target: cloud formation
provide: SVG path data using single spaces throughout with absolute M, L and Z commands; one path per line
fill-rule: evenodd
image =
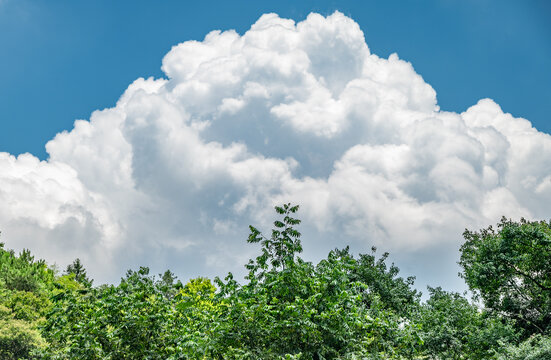
M 547 219 L 551 210 L 551 135 L 536 131 L 527 120 L 509 115 L 490 99 L 484 99 L 460 114 L 439 109 L 435 91 L 410 65 L 393 54 L 387 60 L 370 53 L 358 23 L 338 12 L 326 17 L 313 13 L 300 23 L 266 13 L 242 36 L 233 31 L 211 31 L 203 41 L 187 41 L 173 47 L 161 62 L 166 79 L 136 79 L 112 108 L 94 112 L 89 121 L 77 120 L 72 130 L 60 133 L 45 146 L 50 159 L 41 162 L 29 153 L 16 157 L 0 152 L 0 224 L 4 240 L 13 248 L 29 247 L 39 254 L 64 266 L 77 256 L 83 259 L 91 274 L 100 281 L 114 281 L 128 268 L 146 264 L 160 271 L 170 267 L 182 277 L 222 274 L 227 269 L 238 270 L 255 249 L 245 244 L 248 223 L 268 229 L 273 218 L 273 205 L 285 202 L 300 203 L 306 258 L 322 257 L 329 249 L 350 244 L 354 252 L 365 252 L 374 244 L 403 258 L 405 268 L 416 271 L 426 281 L 442 280 L 425 264 L 437 252 L 447 259 L 456 258 L 463 228 L 477 229 L 496 222 L 502 216 Z M 441 264 L 441 273 L 454 277 L 457 270 L 454 263 Z

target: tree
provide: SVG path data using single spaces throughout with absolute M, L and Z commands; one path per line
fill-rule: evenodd
M 275 227 L 272 231 L 271 237 L 267 238 L 257 229 L 253 226 L 249 226 L 251 232 L 247 241 L 250 243 L 261 243 L 262 247 L 262 254 L 256 258 L 256 264 L 252 259 L 246 267 L 250 270 L 249 278 L 254 278 L 257 271 L 261 271 L 260 278 L 270 266 L 274 269 L 278 269 L 280 266 L 283 271 L 294 263 L 296 255 L 302 252 L 302 247 L 300 239 L 301 234 L 293 226 L 299 225 L 301 221 L 292 217 L 298 210 L 299 206 L 291 206 L 291 204 L 285 204 L 282 206 L 276 206 L 275 209 L 277 213 L 284 216 L 281 222 L 279 219 L 274 222 Z
M 182 332 L 187 329 L 177 321 L 181 320 L 173 305 L 172 297 L 167 296 L 167 284 L 149 276 L 149 268 L 142 267 L 137 271 L 129 271 L 118 286 L 101 286 L 97 288 L 61 292 L 54 297 L 55 304 L 43 327 L 43 333 L 50 346 L 42 353 L 43 359 L 145 359 L 154 360 L 167 359 L 183 350 L 178 348 Z
M 504 348 L 503 353 L 498 359 L 501 360 L 547 360 L 551 359 L 551 337 L 544 337 L 537 333 L 536 335 L 532 336 L 517 346 L 511 345 Z
M 353 280 L 367 284 L 369 287 L 369 296 L 365 299 L 369 303 L 369 297 L 375 295 L 379 297 L 383 306 L 402 316 L 408 316 L 409 311 L 416 307 L 419 303 L 421 294 L 416 290 L 412 288 L 416 277 L 411 276 L 405 279 L 398 276 L 400 269 L 392 263 L 389 267 L 386 263 L 389 253 L 387 252 L 383 253 L 381 257 L 377 259 L 375 255 L 377 248 L 373 246 L 371 254 L 360 254 L 356 265 L 351 270 Z
M 86 287 L 90 287 L 92 286 L 92 282 L 87 276 L 87 275 L 86 271 L 79 258 L 76 258 L 73 262 L 73 263 L 67 266 L 65 273 L 65 274 L 69 275 L 72 274 L 74 275 L 75 282 L 76 281 L 80 283 Z
M 43 348 L 46 344 L 39 332 L 34 324 L 23 320 L 14 319 L 14 314 L 6 307 L 0 305 L 0 358 L 4 360 L 31 359 L 38 359 L 39 357 L 34 354 L 36 350 Z
M 551 222 L 537 221 L 530 222 L 524 219 L 518 222 L 502 218 L 496 229 L 489 227 L 476 232 L 466 230 L 463 235 L 466 241 L 461 248 L 460 264 L 463 269 L 462 276 L 474 293 L 482 299 L 486 307 L 495 313 L 514 320 L 525 337 L 535 333 L 550 334 L 551 328 Z
M 370 292 L 370 285 L 361 281 L 376 276 L 370 271 L 361 271 L 365 263 L 354 259 L 347 249 L 330 251 L 328 257 L 315 266 L 297 256 L 302 250 L 300 234 L 295 228 L 301 221 L 293 217 L 299 207 L 287 204 L 276 208 L 276 212 L 282 216 L 282 220 L 276 220 L 269 239 L 253 226 L 248 241 L 261 244 L 261 254 L 245 266 L 249 271 L 246 284 L 240 285 L 230 273 L 224 281 L 217 279 L 219 290 L 216 298 L 220 312 L 212 331 L 209 358 L 264 359 L 349 359 L 360 358 L 379 359 L 410 358 L 416 353 L 420 340 L 413 325 L 406 322 L 381 300 L 376 292 Z M 396 274 L 397 269 L 382 277 L 391 281 Z M 387 269 L 383 259 L 378 269 Z
M 35 352 L 44 347 L 46 343 L 40 335 L 38 328 L 43 318 L 48 312 L 51 306 L 49 298 L 54 289 L 54 272 L 48 268 L 43 260 L 35 260 L 29 250 L 23 250 L 17 257 L 13 250 L 4 250 L 3 243 L 0 243 L 0 358 L 8 360 L 23 359 L 37 359 Z
M 503 322 L 498 318 L 487 313 L 479 311 L 477 307 L 460 294 L 453 292 L 446 292 L 439 287 L 435 288 L 428 287 L 430 297 L 422 306 L 419 313 L 415 316 L 417 321 L 422 327 L 422 337 L 424 341 L 424 352 L 432 359 L 464 359 L 479 360 L 492 358 L 501 347 L 503 343 L 507 343 L 516 340 L 514 331 L 510 325 Z

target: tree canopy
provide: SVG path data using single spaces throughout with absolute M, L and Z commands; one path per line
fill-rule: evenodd
M 503 218 L 495 230 L 492 226 L 475 232 L 466 230 L 464 234 L 466 241 L 461 248 L 461 256 L 459 264 L 463 267 L 462 275 L 471 289 L 482 299 L 486 308 L 514 321 L 527 337 L 533 334 L 549 334 L 551 330 L 551 222 L 537 221 L 532 222 L 522 219 L 519 223 Z
M 549 277 L 550 223 L 502 220 L 495 231 L 492 227 L 478 231 L 464 231 L 465 241 L 460 252 L 464 278 L 483 306 L 461 294 L 430 287 L 425 302 L 414 286 L 414 277 L 401 278 L 397 265 L 387 263 L 389 253 L 378 256 L 375 248 L 368 254 L 353 255 L 349 248 L 331 250 L 318 264 L 301 259 L 302 245 L 296 206 L 285 204 L 276 208 L 277 218 L 268 236 L 251 225 L 248 242 L 260 246 L 258 255 L 245 264 L 247 274 L 241 282 L 230 273 L 223 279 L 196 278 L 183 283 L 169 270 L 154 277 L 146 267 L 128 271 L 118 284 L 93 286 L 81 261 L 77 258 L 61 275 L 25 250 L 18 255 L 0 245 L 0 359 L 121 359 L 169 359 L 336 359 L 523 359 L 542 360 L 551 358 Z

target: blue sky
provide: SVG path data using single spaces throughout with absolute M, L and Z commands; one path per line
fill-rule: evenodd
M 546 1 L 217 1 L 52 1 L 0 0 L 0 230 L 8 248 L 30 248 L 37 256 L 64 267 L 78 256 L 98 283 L 117 281 L 127 270 L 144 264 L 156 274 L 169 268 L 182 278 L 222 275 L 228 270 L 243 276 L 243 266 L 256 250 L 245 242 L 249 223 L 269 232 L 274 204 L 300 203 L 305 260 L 317 261 L 332 249 L 349 245 L 353 254 L 369 252 L 373 245 L 387 252 L 406 275 L 417 275 L 420 290 L 427 285 L 464 290 L 457 263 L 464 228 L 475 230 L 498 222 L 501 217 L 545 219 L 551 218 L 551 128 L 549 113 L 551 94 L 551 34 L 551 4 Z
M 138 77 L 161 76 L 160 60 L 172 46 L 187 40 L 201 40 L 212 29 L 235 29 L 242 34 L 262 13 L 271 12 L 299 21 L 312 11 L 327 15 L 337 10 L 354 19 L 365 33 L 366 41 L 372 52 L 384 58 L 395 51 L 403 59 L 411 62 L 419 74 L 437 90 L 438 102 L 443 110 L 462 112 L 481 98 L 489 97 L 501 105 L 504 111 L 529 120 L 541 131 L 551 133 L 551 68 L 548 64 L 551 57 L 551 4 L 547 1 L 339 1 L 209 1 L 194 2 L 172 1 L 57 1 L 2 0 L 0 7 L 0 150 L 15 154 L 29 152 L 44 160 L 47 156 L 43 145 L 61 130 L 70 130 L 75 119 L 87 119 L 92 111 L 112 106 L 128 84 Z

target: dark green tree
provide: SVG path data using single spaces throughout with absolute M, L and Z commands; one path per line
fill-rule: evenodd
M 417 290 L 413 288 L 415 277 L 411 276 L 405 279 L 398 276 L 400 269 L 392 263 L 389 267 L 386 263 L 389 253 L 385 252 L 377 260 L 376 253 L 376 247 L 372 247 L 372 254 L 360 254 L 356 265 L 351 269 L 352 279 L 368 285 L 369 287 L 369 296 L 365 297 L 368 304 L 370 298 L 374 295 L 378 296 L 383 306 L 402 316 L 408 316 L 409 312 L 419 304 L 421 294 Z
M 92 282 L 93 281 L 88 278 L 87 273 L 84 267 L 79 258 L 76 258 L 73 262 L 73 263 L 68 265 L 65 272 L 68 275 L 73 274 L 74 276 L 75 281 L 76 281 L 86 287 L 90 287 L 92 286 Z
M 460 264 L 463 269 L 462 275 L 473 292 L 482 299 L 486 308 L 501 316 L 514 320 L 525 336 L 537 333 L 548 335 L 551 331 L 551 222 L 522 220 L 516 223 L 503 217 L 496 229 L 490 227 L 475 232 L 467 230 L 463 234 L 466 241 L 461 248 Z

